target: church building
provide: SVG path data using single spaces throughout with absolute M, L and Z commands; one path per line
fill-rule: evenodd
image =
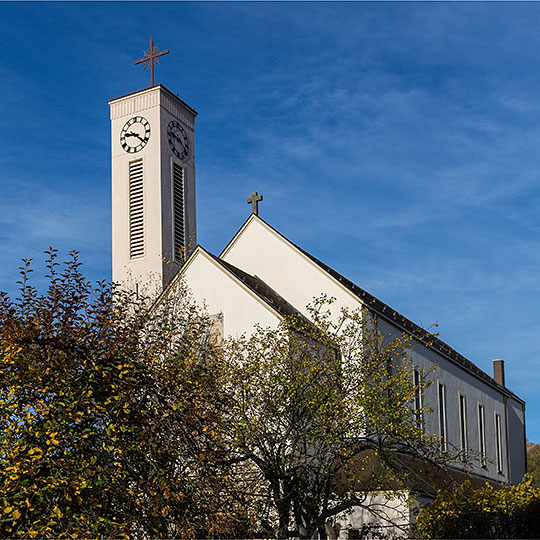
M 113 281 L 138 290 L 150 282 L 161 292 L 174 280 L 183 279 L 200 305 L 205 305 L 209 315 L 217 320 L 224 337 L 251 333 L 256 322 L 264 327 L 274 327 L 288 314 L 299 312 L 308 317 L 306 306 L 322 293 L 337 298 L 331 309 L 366 307 L 379 318 L 382 332 L 391 334 L 414 333 L 420 330 L 417 325 L 305 251 L 258 216 L 258 203 L 263 198 L 254 192 L 248 201 L 252 205 L 251 214 L 219 254 L 212 254 L 197 243 L 195 181 L 195 121 L 197 112 L 160 83 L 109 101 L 112 135 L 112 239 Z M 433 384 L 426 390 L 425 399 L 434 410 L 424 417 L 426 428 L 457 448 L 476 450 L 481 457 L 471 471 L 477 477 L 503 483 L 518 484 L 526 470 L 525 435 L 525 402 L 505 386 L 504 360 L 493 360 L 494 374 L 487 374 L 444 342 L 436 338 L 429 344 L 415 343 L 412 351 L 414 363 L 419 368 L 432 369 Z

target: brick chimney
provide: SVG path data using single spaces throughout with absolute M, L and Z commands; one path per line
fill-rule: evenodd
M 504 359 L 494 359 L 493 362 L 493 368 L 494 378 L 496 382 L 502 386 L 505 386 L 505 382 Z

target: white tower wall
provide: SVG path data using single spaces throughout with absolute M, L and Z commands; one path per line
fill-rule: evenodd
M 112 250 L 113 282 L 122 284 L 130 289 L 145 290 L 151 285 L 158 292 L 166 286 L 181 264 L 181 256 L 174 248 L 172 169 L 174 163 L 183 170 L 184 185 L 183 196 L 184 245 L 187 254 L 196 247 L 195 169 L 194 136 L 196 111 L 160 84 L 109 101 L 111 117 L 112 141 Z M 143 253 L 135 257 L 130 252 L 130 163 L 143 159 L 143 190 L 142 195 L 143 217 L 142 233 L 144 240 Z M 121 140 L 122 129 L 130 119 L 143 117 L 150 125 L 150 135 L 145 146 L 137 150 L 126 151 L 125 138 L 123 147 Z M 189 154 L 184 157 L 175 154 L 169 140 L 168 127 L 171 121 L 176 121 L 184 131 L 189 143 Z M 130 136 L 127 140 L 136 145 L 140 137 Z M 142 129 L 139 122 L 134 126 Z

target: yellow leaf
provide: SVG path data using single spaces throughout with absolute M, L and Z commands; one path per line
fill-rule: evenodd
M 53 513 L 59 518 L 60 518 L 64 515 L 63 514 L 59 508 L 57 507 L 59 506 L 55 506 L 53 510 Z
M 17 508 L 13 513 L 13 515 L 14 519 L 18 519 L 21 515 L 20 511 Z

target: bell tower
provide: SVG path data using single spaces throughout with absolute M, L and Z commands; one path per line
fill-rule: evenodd
M 168 284 L 186 257 L 196 246 L 196 220 L 194 136 L 196 111 L 163 86 L 159 84 L 109 101 L 112 136 L 112 280 L 136 291 L 159 292 Z

